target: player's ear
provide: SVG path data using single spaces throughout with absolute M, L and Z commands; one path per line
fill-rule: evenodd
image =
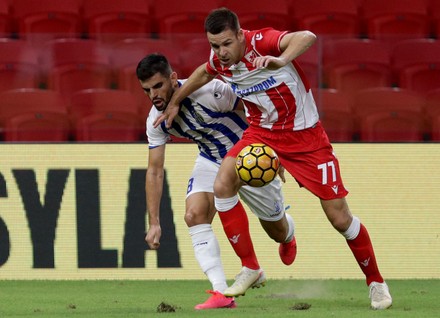
M 170 78 L 173 84 L 175 84 L 177 81 L 178 77 L 177 73 L 173 71 L 170 75 Z

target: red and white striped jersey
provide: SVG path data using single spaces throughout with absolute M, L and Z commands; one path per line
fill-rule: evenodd
M 259 69 L 253 67 L 252 62 L 258 56 L 272 55 L 277 56 L 281 55 L 280 44 L 281 38 L 288 32 L 281 32 L 268 27 L 264 29 L 251 31 L 244 30 L 246 42 L 246 50 L 244 56 L 239 63 L 232 65 L 228 68 L 224 68 L 212 51 L 207 66 L 207 72 L 213 75 L 220 75 L 224 81 L 230 85 L 235 93 L 244 100 L 246 108 L 246 116 L 251 126 L 258 126 L 272 130 L 301 130 L 311 127 L 318 122 L 319 117 L 316 105 L 308 82 L 303 71 L 295 61 L 277 70 Z

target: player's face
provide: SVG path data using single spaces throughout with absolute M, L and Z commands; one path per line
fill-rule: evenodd
M 241 30 L 237 32 L 237 33 L 229 29 L 228 29 L 218 34 L 207 33 L 207 37 L 212 49 L 218 58 L 221 64 L 225 67 L 229 67 L 234 64 L 238 63 L 244 55 L 245 45 L 243 31 Z
M 144 91 L 148 96 L 157 110 L 161 111 L 165 110 L 171 98 L 175 88 L 177 84 L 177 75 L 174 71 L 168 78 L 159 73 L 157 73 L 150 78 L 145 81 L 139 81 Z

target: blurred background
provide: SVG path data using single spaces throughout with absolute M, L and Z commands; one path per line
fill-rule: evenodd
M 148 0 L 0 0 L 0 141 L 7 142 L 25 141 L 76 142 L 146 142 L 144 123 L 151 104 L 141 89 L 135 74 L 136 65 L 147 53 L 160 52 L 166 55 L 180 78 L 187 78 L 195 68 L 207 60 L 209 51 L 203 28 L 204 19 L 213 8 L 225 6 L 237 12 L 243 29 L 256 29 L 270 26 L 280 30 L 310 30 L 318 35 L 318 40 L 312 48 L 297 59 L 312 87 L 322 120 L 332 142 L 438 142 L 440 138 L 440 1 L 436 0 L 297 0 L 253 1 L 252 6 L 236 0 L 188 0 L 170 1 Z

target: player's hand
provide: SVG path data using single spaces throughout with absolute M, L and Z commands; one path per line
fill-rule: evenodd
M 179 111 L 181 105 L 173 103 L 170 101 L 166 108 L 160 116 L 153 122 L 153 126 L 156 128 L 158 126 L 163 122 L 166 121 L 166 128 L 170 128 L 174 119 L 177 115 Z
M 281 165 L 280 164 L 278 171 L 279 172 L 277 172 L 283 183 L 287 182 L 286 181 L 285 176 L 285 168 Z
M 286 62 L 282 59 L 277 57 L 266 55 L 268 56 L 264 56 L 256 57 L 254 61 L 253 62 L 254 67 L 259 68 L 266 68 L 272 70 L 278 69 L 286 65 Z
M 161 229 L 160 225 L 151 225 L 146 235 L 145 240 L 151 249 L 156 250 L 160 247 Z

